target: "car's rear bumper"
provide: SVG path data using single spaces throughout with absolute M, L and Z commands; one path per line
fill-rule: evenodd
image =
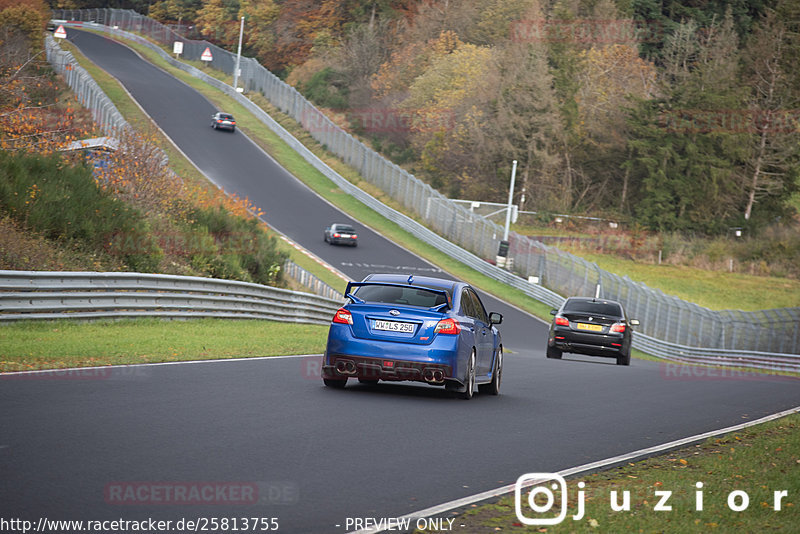
M 577 353 L 594 356 L 615 357 L 623 353 L 626 347 L 626 341 L 624 337 L 619 335 L 596 334 L 573 332 L 555 331 L 549 341 L 549 345 L 565 352 Z
M 329 337 L 323 362 L 322 377 L 337 379 L 354 377 L 368 379 L 417 381 L 435 384 L 443 384 L 447 381 L 462 382 L 459 377 L 465 372 L 458 366 L 458 343 L 457 336 L 439 336 L 427 345 L 358 339 L 346 334 L 340 338 L 341 330 L 333 329 Z
M 339 245 L 343 245 L 341 244 L 355 246 L 357 245 L 357 239 L 346 239 L 334 238 L 330 238 L 331 243 Z
M 387 358 L 367 358 L 367 357 L 338 354 L 326 359 L 326 363 L 322 367 L 322 378 L 332 379 L 356 378 L 370 380 L 403 381 L 416 381 L 439 385 L 444 384 L 446 380 L 452 379 L 452 366 L 437 363 L 402 360 Z

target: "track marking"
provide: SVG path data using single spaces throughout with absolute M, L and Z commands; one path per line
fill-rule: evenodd
M 63 368 L 45 369 L 25 371 L 14 371 L 0 372 L 0 379 L 5 376 L 45 373 L 94 370 L 101 369 L 120 369 L 153 366 L 214 363 L 268 360 L 278 360 L 295 358 L 318 357 L 322 357 L 321 353 L 319 354 L 287 355 L 237 358 L 225 358 L 202 360 L 181 361 L 169 362 L 157 362 L 134 364 L 99 366 L 71 368 Z

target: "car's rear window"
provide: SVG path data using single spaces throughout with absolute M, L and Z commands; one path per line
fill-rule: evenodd
M 569 300 L 564 308 L 564 312 L 568 312 L 589 313 L 604 316 L 615 316 L 619 317 L 622 315 L 620 306 L 618 304 L 600 301 Z
M 348 226 L 339 225 L 335 226 L 334 231 L 345 233 L 355 233 L 355 229 L 353 227 L 349 226 Z
M 232 120 L 235 118 L 231 115 L 227 114 L 219 114 L 219 118 L 228 120 Z
M 368 285 L 357 288 L 355 294 L 366 302 L 385 303 L 389 304 L 406 305 L 429 308 L 445 304 L 447 300 L 444 295 L 425 289 L 414 287 L 384 286 L 379 285 Z

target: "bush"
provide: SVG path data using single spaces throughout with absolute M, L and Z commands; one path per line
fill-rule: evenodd
M 22 225 L 39 233 L 49 239 L 64 241 L 77 241 L 99 250 L 104 248 L 111 236 L 127 233 L 148 235 L 149 229 L 141 214 L 103 191 L 96 185 L 91 170 L 83 165 L 67 165 L 57 154 L 48 156 L 0 152 L 0 211 L 9 214 Z M 145 250 L 136 250 L 121 257 L 131 269 L 149 271 L 156 269 L 163 252 L 155 245 Z
M 189 218 L 194 221 L 190 226 L 191 232 L 210 235 L 216 245 L 216 250 L 212 252 L 200 251 L 192 257 L 192 265 L 214 276 L 229 278 L 269 285 L 279 285 L 283 279 L 281 268 L 287 257 L 283 252 L 278 251 L 276 239 L 267 235 L 257 219 L 236 216 L 221 208 L 194 209 Z

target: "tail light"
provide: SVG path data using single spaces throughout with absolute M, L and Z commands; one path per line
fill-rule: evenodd
M 340 324 L 347 324 L 352 325 L 353 323 L 352 316 L 350 312 L 344 308 L 340 308 L 336 313 L 333 318 L 332 322 Z
M 334 233 L 333 237 L 337 238 L 341 237 L 341 234 L 337 233 Z
M 555 323 L 556 325 L 565 326 L 569 326 L 569 321 L 566 317 L 556 316 L 555 319 Z
M 460 333 L 461 329 L 460 324 L 456 320 L 452 318 L 448 318 L 439 321 L 435 328 L 434 334 L 456 335 Z
M 610 330 L 611 332 L 624 333 L 626 328 L 626 325 L 622 323 L 616 323 L 612 325 Z

